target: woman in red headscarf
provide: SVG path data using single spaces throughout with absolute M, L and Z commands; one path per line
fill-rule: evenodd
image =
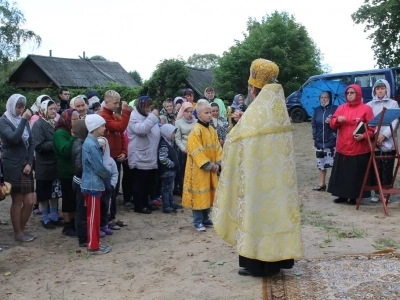
M 338 131 L 335 157 L 328 188 L 328 192 L 337 197 L 333 203 L 343 203 L 348 202 L 353 205 L 356 204 L 356 200 L 359 196 L 370 155 L 370 149 L 367 140 L 368 136 L 372 137 L 374 133 L 375 128 L 369 126 L 366 132 L 354 135 L 354 131 L 361 122 L 366 123 L 370 121 L 374 116 L 371 108 L 362 102 L 362 93 L 360 85 L 352 84 L 347 87 L 345 91 L 346 103 L 339 106 L 330 121 L 330 127 Z
M 72 134 L 72 124 L 79 119 L 79 113 L 74 109 L 71 108 L 64 111 L 55 126 L 55 130 L 53 140 L 54 151 L 57 159 L 57 169 L 59 178 L 61 182 L 62 194 L 62 209 L 64 221 L 64 227 L 62 231 L 62 234 L 73 237 L 76 236 L 75 224 L 76 200 L 72 187 L 73 177 L 73 167 L 71 158 L 72 148 L 75 138 Z

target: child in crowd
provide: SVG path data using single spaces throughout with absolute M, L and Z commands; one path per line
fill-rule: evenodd
M 86 115 L 85 123 L 89 133 L 82 146 L 82 163 L 83 169 L 81 185 L 81 189 L 85 199 L 87 208 L 87 244 L 88 252 L 92 254 L 106 254 L 111 250 L 111 246 L 100 245 L 99 239 L 100 227 L 100 198 L 105 190 L 104 180 L 110 178 L 110 173 L 104 165 L 103 162 L 103 154 L 97 138 L 103 135 L 105 130 L 105 119 L 96 114 Z
M 228 123 L 226 119 L 220 116 L 219 107 L 217 103 L 211 103 L 211 112 L 212 120 L 209 124 L 216 130 L 221 146 L 223 146 L 225 140 L 228 133 Z
M 122 182 L 121 184 L 122 186 L 124 206 L 128 209 L 134 209 L 133 200 L 133 187 L 132 189 L 133 177 L 132 171 L 129 167 L 128 160 L 125 160 L 122 164 Z M 129 139 L 126 131 L 125 130 L 123 135 L 125 140 L 126 145 L 129 145 Z
M 210 208 L 213 202 L 218 179 L 217 174 L 220 169 L 220 163 L 222 156 L 222 149 L 216 131 L 209 124 L 211 120 L 211 107 L 207 100 L 202 101 L 198 100 L 196 108 L 198 115 L 198 120 L 188 138 L 187 149 L 187 159 L 183 189 L 183 193 L 182 202 L 183 206 L 192 209 L 193 213 L 193 223 L 197 231 L 206 231 L 206 227 L 212 227 L 213 224 L 209 216 Z
M 107 139 L 104 137 L 98 137 L 97 139 L 102 150 L 103 154 L 103 163 L 106 168 L 109 172 L 109 177 L 104 180 L 105 190 L 101 197 L 101 204 L 100 211 L 101 215 L 100 224 L 100 237 L 104 237 L 106 235 L 113 235 L 113 230 L 109 228 L 108 223 L 110 213 L 111 197 L 116 185 L 118 181 L 118 177 L 119 173 L 115 161 L 111 158 L 110 153 L 110 148 Z
M 75 138 L 72 148 L 71 159 L 73 163 L 73 178 L 72 187 L 74 194 L 75 192 L 76 203 L 75 224 L 76 232 L 78 239 L 79 247 L 87 247 L 87 210 L 84 197 L 81 190 L 81 181 L 83 169 L 82 164 L 82 147 L 88 133 L 84 120 L 76 120 L 72 125 L 72 134 Z
M 159 143 L 158 156 L 158 166 L 159 174 L 162 185 L 162 193 L 163 213 L 176 213 L 178 208 L 183 208 L 179 205 L 175 204 L 173 196 L 174 180 L 175 180 L 176 172 L 179 171 L 179 162 L 177 154 L 175 150 L 172 145 L 175 137 L 176 127 L 170 124 L 165 124 L 160 127 L 161 134 L 161 138 Z

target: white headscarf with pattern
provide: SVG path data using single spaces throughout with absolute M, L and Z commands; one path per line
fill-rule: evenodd
M 11 123 L 17 128 L 19 125 L 22 119 L 22 115 L 17 116 L 16 113 L 16 106 L 19 99 L 21 98 L 25 99 L 25 104 L 26 102 L 26 97 L 20 94 L 14 94 L 7 100 L 6 107 L 6 111 L 4 114 Z M 29 138 L 29 132 L 27 126 L 25 126 L 24 131 L 22 135 L 23 142 L 27 142 Z

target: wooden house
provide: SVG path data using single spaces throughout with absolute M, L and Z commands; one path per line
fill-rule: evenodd
M 59 87 L 76 88 L 92 88 L 95 86 L 105 86 L 108 82 L 113 82 L 133 88 L 140 86 L 138 84 L 121 65 L 117 62 L 83 59 L 60 58 L 50 56 L 28 55 L 22 63 L 10 77 L 8 82 L 14 84 L 20 88 L 31 88 L 38 89 Z

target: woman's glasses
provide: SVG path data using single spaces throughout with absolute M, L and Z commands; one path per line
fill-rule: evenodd
M 356 94 L 356 92 L 352 91 L 351 92 L 347 92 L 344 94 L 349 95 Z

